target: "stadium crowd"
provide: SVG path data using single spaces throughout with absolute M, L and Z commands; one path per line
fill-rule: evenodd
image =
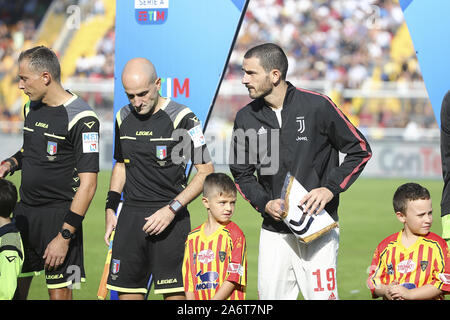
M 95 56 L 90 57 L 82 56 L 77 60 L 77 64 L 76 70 L 74 76 L 78 77 L 97 78 L 114 78 L 114 59 L 115 37 L 115 29 L 110 29 L 106 35 L 102 38 L 98 44 Z
M 14 1 L 6 0 L 0 0 L 0 81 L 6 73 L 12 70 L 19 54 L 22 48 L 31 42 L 35 33 L 37 26 L 45 13 L 51 0 L 18 0 Z M 18 127 L 13 124 L 22 120 L 17 113 L 11 112 L 5 104 L 2 96 L 0 96 L 0 122 L 4 123 L 1 128 L 3 132 L 14 132 L 18 131 Z
M 4 0 L 0 0 L 0 78 L 10 69 L 15 62 L 16 56 L 25 45 L 31 41 L 35 33 L 36 27 L 44 15 L 47 8 L 51 0 L 45 0 L 41 1 L 35 0 L 20 0 L 16 1 Z
M 324 81 L 330 83 L 335 90 L 354 89 L 371 86 L 375 83 L 386 83 L 391 82 L 406 83 L 423 82 L 414 51 L 411 46 L 406 49 L 392 46 L 394 39 L 405 36 L 398 33 L 404 22 L 403 14 L 397 0 L 371 0 L 367 1 L 349 0 L 336 1 L 328 0 L 253 0 L 249 4 L 228 68 L 226 79 L 240 79 L 242 56 L 248 47 L 264 42 L 275 42 L 281 45 L 286 51 L 289 61 L 288 79 L 297 79 L 303 81 Z M 436 123 L 428 99 L 379 99 L 344 98 L 336 100 L 343 110 L 356 125 L 363 127 L 386 127 L 403 128 L 413 121 L 421 127 L 428 128 L 435 127 Z
M 239 77 L 242 54 L 248 47 L 263 42 L 278 42 L 289 56 L 290 70 L 287 77 L 309 80 L 330 80 L 348 88 L 359 88 L 365 80 L 371 78 L 374 69 L 377 65 L 383 70 L 379 78 L 384 81 L 413 80 L 420 80 L 417 66 L 409 61 L 416 55 L 409 57 L 398 66 L 392 66 L 390 50 L 392 40 L 404 20 L 401 9 L 396 0 L 377 0 L 367 1 L 349 0 L 341 1 L 319 0 L 252 0 L 244 20 L 229 68 L 228 78 Z
M 225 76 L 225 80 L 239 80 L 242 74 L 241 67 L 243 53 L 250 47 L 263 42 L 276 42 L 284 48 L 289 60 L 288 80 L 315 81 L 327 83 L 332 92 L 323 92 L 327 94 L 339 94 L 334 99 L 355 125 L 364 128 L 372 127 L 387 128 L 404 128 L 411 124 L 424 128 L 435 128 L 436 122 L 429 101 L 425 98 L 411 98 L 407 99 L 389 98 L 376 99 L 341 95 L 345 89 L 371 88 L 375 85 L 379 87 L 384 84 L 399 83 L 413 84 L 423 82 L 414 51 L 410 45 L 409 50 L 398 52 L 398 45 L 394 48 L 393 44 L 396 38 L 405 37 L 398 32 L 404 24 L 403 13 L 396 0 L 343 0 L 339 1 L 325 0 L 250 0 Z M 46 9 L 51 1 L 0 0 L 0 78 L 15 63 L 17 53 L 24 47 L 24 41 L 31 41 L 36 28 Z M 92 57 L 81 56 L 77 61 L 74 76 L 95 80 L 104 79 L 114 79 L 114 29 L 112 28 L 97 45 L 97 53 Z M 219 96 L 216 102 L 215 112 L 231 122 L 235 113 L 245 102 L 246 97 Z M 14 117 L 0 97 L 0 121 Z M 102 1 L 92 1 L 92 14 L 102 14 Z M 100 108 L 104 109 L 105 105 L 100 95 Z M 112 103 L 108 98 L 106 104 Z

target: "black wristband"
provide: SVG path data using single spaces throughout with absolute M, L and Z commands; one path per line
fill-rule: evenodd
M 1 166 L 2 165 L 7 162 L 10 164 L 10 168 L 9 173 L 10 175 L 14 175 L 13 174 L 16 170 L 18 166 L 17 165 L 15 161 L 11 158 L 8 158 L 4 160 L 1 162 Z
M 82 216 L 73 212 L 69 209 L 65 216 L 64 221 L 66 223 L 70 225 L 76 229 L 77 231 L 81 225 L 84 218 L 84 216 Z
M 114 210 L 115 213 L 117 209 L 121 200 L 121 194 L 117 192 L 113 191 L 109 191 L 107 195 L 105 210 L 106 212 L 106 209 L 110 209 Z
M 13 155 L 9 158 L 13 158 L 17 161 L 17 165 L 16 170 L 20 170 L 22 167 L 23 151 L 23 149 L 22 149 L 18 151 Z

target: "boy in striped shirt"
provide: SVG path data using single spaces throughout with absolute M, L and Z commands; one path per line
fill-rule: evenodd
M 222 173 L 212 173 L 207 176 L 204 183 L 202 203 L 207 210 L 208 218 L 204 223 L 190 232 L 185 245 L 185 252 L 183 264 L 183 274 L 186 296 L 187 300 L 244 300 L 245 296 L 247 263 L 246 258 L 246 242 L 244 234 L 238 226 L 230 220 L 234 212 L 236 199 L 236 187 L 231 178 Z
M 393 205 L 397 217 L 404 226 L 403 230 L 387 237 L 377 247 L 374 254 L 367 284 L 372 293 L 373 298 L 381 297 L 390 300 L 411 300 L 442 299 L 444 294 L 450 292 L 450 253 L 446 242 L 439 236 L 429 231 L 432 224 L 432 204 L 429 191 L 417 183 L 407 183 L 400 186 L 394 194 Z

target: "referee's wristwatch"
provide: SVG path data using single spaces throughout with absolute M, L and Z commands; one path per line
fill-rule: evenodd
M 175 200 L 172 200 L 169 204 L 169 209 L 175 214 L 183 208 L 183 206 L 179 201 L 174 199 Z
M 71 230 L 66 229 L 62 229 L 60 232 L 63 238 L 67 240 L 69 239 L 73 239 L 75 235 L 74 234 L 69 231 Z
M 7 159 L 6 159 L 2 161 L 1 161 L 0 165 L 3 165 L 5 163 L 9 163 L 10 165 L 10 167 L 9 172 L 11 176 L 17 168 L 18 166 L 14 160 L 10 158 L 9 158 Z

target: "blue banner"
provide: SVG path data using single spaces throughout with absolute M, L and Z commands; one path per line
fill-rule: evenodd
M 121 81 L 121 73 L 127 61 L 135 57 L 144 57 L 152 61 L 162 82 L 161 94 L 189 107 L 199 118 L 204 129 L 222 78 L 247 5 L 248 0 L 197 0 L 193 1 L 167 0 L 129 0 L 125 1 L 117 1 L 116 8 L 115 84 L 114 103 L 114 113 L 128 103 Z
M 450 83 L 449 79 L 450 71 L 450 1 L 444 0 L 436 1 L 414 0 L 399 0 L 404 15 L 416 53 L 422 74 L 428 94 L 437 122 L 440 127 L 440 111 L 443 98 L 446 93 L 450 88 Z

